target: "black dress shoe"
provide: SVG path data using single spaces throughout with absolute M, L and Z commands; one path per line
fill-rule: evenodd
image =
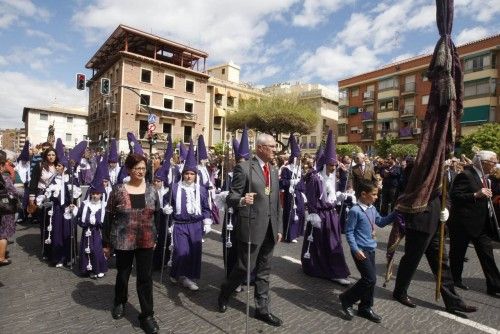
M 372 309 L 369 309 L 365 310 L 358 310 L 358 316 L 365 318 L 371 321 L 376 323 L 380 323 L 382 319 L 382 317 L 381 317 L 375 313 Z
M 347 320 L 352 320 L 354 316 L 354 311 L 352 307 L 352 305 L 347 305 L 343 300 L 343 299 L 342 295 L 339 295 L 339 299 L 341 303 L 343 314 L 344 312 L 344 319 Z
M 455 281 L 454 284 L 454 286 L 459 288 L 463 290 L 469 290 L 469 287 L 464 284 L 462 283 L 464 282 L 459 281 Z
M 466 303 L 461 303 L 461 304 L 453 306 L 450 306 L 446 307 L 447 312 L 452 313 L 460 312 L 463 313 L 472 313 L 477 311 L 478 310 L 477 307 L 469 305 L 464 304 Z
M 146 334 L 154 334 L 158 333 L 159 328 L 155 320 L 152 316 L 149 316 L 143 319 L 140 319 L 140 328 L 143 329 Z
M 283 323 L 283 321 L 277 317 L 270 313 L 265 313 L 255 312 L 254 318 L 262 321 L 272 326 L 278 327 L 282 325 Z
M 124 304 L 120 303 L 115 305 L 114 306 L 112 310 L 112 317 L 115 319 L 119 319 L 123 317 L 124 315 Z
M 416 304 L 412 302 L 412 300 L 407 296 L 400 296 L 393 294 L 393 298 L 400 303 L 408 307 L 412 308 L 416 308 Z
M 227 311 L 227 307 L 228 301 L 222 294 L 222 292 L 221 292 L 218 297 L 218 301 L 217 299 L 218 305 L 218 310 L 220 313 L 224 313 Z

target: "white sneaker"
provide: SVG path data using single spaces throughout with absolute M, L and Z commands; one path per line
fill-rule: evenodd
M 199 290 L 199 288 L 196 283 L 189 279 L 190 278 L 185 277 L 182 281 L 182 285 L 187 288 L 193 291 L 195 291 Z
M 239 293 L 243 290 L 241 285 L 238 285 L 238 286 L 235 290 L 236 293 Z
M 89 274 L 89 277 L 92 279 L 96 279 L 97 277 L 97 275 L 95 274 Z
M 298 243 L 298 240 L 297 239 L 293 239 L 292 238 L 291 243 Z
M 105 274 L 103 273 L 98 273 L 97 276 L 99 278 L 101 278 L 105 276 Z
M 339 278 L 335 279 L 332 279 L 332 281 L 333 281 L 341 285 L 342 285 L 346 286 L 351 284 L 351 282 L 346 278 Z
M 63 266 L 63 264 L 62 263 L 58 263 L 54 266 L 57 268 L 62 268 Z
M 170 281 L 175 284 L 176 283 L 179 281 L 175 278 L 171 276 L 169 276 Z

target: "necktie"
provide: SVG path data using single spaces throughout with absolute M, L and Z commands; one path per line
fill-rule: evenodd
M 268 164 L 266 162 L 263 167 L 263 173 L 265 180 L 265 186 L 268 187 L 269 187 L 270 183 L 270 176 Z

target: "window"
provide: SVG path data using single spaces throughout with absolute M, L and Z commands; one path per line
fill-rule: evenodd
M 165 76 L 164 85 L 166 88 L 174 88 L 174 77 L 170 75 L 166 74 Z
M 485 68 L 491 68 L 491 54 L 484 54 L 486 55 L 482 55 L 478 56 L 465 60 L 464 68 L 465 72 L 471 72 L 483 70 Z
M 348 116 L 347 109 L 343 108 L 339 110 L 339 117 L 342 118 L 347 118 Z
M 316 140 L 317 142 L 316 136 L 311 136 L 309 146 L 309 148 L 316 148 Z
M 215 104 L 219 106 L 221 106 L 222 102 L 222 98 L 223 98 L 222 94 L 215 94 Z
M 71 116 L 67 116 L 67 123 L 73 123 L 73 117 Z
M 150 83 L 151 83 L 152 71 L 148 69 L 141 69 L 141 82 Z
M 72 141 L 72 134 L 70 133 L 66 133 L 66 142 L 68 142 Z
M 235 98 L 231 96 L 228 96 L 227 99 L 227 106 L 229 107 L 233 107 L 234 105 Z
M 140 120 L 139 123 L 139 137 L 140 139 L 145 138 L 148 130 L 148 122 L 145 120 Z
M 194 81 L 188 80 L 186 80 L 185 88 L 186 92 L 193 93 L 194 93 Z
M 173 108 L 173 99 L 169 97 L 165 97 L 164 100 L 163 106 L 165 109 L 172 110 Z
M 300 143 L 300 147 L 303 148 L 307 148 L 307 136 L 302 136 L 304 137 L 301 137 Z
M 40 120 L 48 120 L 48 114 L 44 113 L 40 113 Z
M 215 116 L 214 119 L 214 125 L 218 126 L 220 127 L 222 123 L 222 117 L 218 116 Z
M 393 89 L 398 87 L 398 83 L 396 78 L 388 78 L 390 79 L 385 79 L 378 82 L 378 85 L 379 91 L 384 90 Z
M 428 81 L 427 71 L 425 71 L 421 73 L 422 81 Z
M 398 99 L 393 99 L 389 100 L 386 100 L 379 102 L 379 111 L 382 112 L 389 111 L 398 110 Z
M 163 123 L 163 133 L 166 134 L 172 134 L 172 124 L 168 123 Z
M 190 142 L 190 141 L 192 138 L 192 127 L 190 126 L 185 126 L 184 129 L 184 136 L 183 140 L 185 143 Z
M 351 91 L 351 96 L 353 97 L 357 97 L 359 94 L 359 88 L 352 88 Z
M 347 124 L 338 124 L 338 136 L 346 136 L 347 134 Z
M 192 114 L 193 110 L 193 103 L 191 102 L 185 102 L 185 111 L 187 112 L 191 112 Z
M 140 94 L 141 98 L 140 104 L 143 105 L 145 105 L 149 106 L 150 104 L 150 100 L 151 96 L 146 94 Z
M 494 92 L 495 85 L 493 84 L 491 88 L 490 87 L 490 79 L 488 78 L 486 79 L 470 82 L 465 82 L 464 85 L 464 97 L 470 97 L 474 96 L 489 95 L 493 90 Z M 494 79 L 492 82 L 494 83 Z
M 422 96 L 422 105 L 427 105 L 429 100 L 429 95 L 426 95 Z
M 223 68 L 221 72 L 222 72 L 222 75 L 226 74 L 225 73 L 225 68 Z

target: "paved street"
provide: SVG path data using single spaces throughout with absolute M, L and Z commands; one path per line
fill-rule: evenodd
M 358 317 L 349 323 L 341 318 L 338 294 L 343 290 L 335 283 L 305 276 L 301 271 L 300 260 L 301 241 L 297 244 L 281 244 L 276 248 L 271 286 L 272 306 L 273 312 L 284 320 L 284 327 L 276 329 L 253 319 L 250 320 L 250 333 L 470 333 L 500 333 L 500 300 L 486 295 L 485 282 L 475 252 L 471 247 L 468 251 L 469 262 L 465 263 L 464 282 L 471 287 L 471 291 L 459 291 L 466 301 L 479 307 L 479 311 L 465 318 L 454 317 L 445 312 L 442 302 L 434 302 L 434 281 L 425 259 L 421 264 L 409 292 L 418 305 L 416 309 L 406 308 L 391 299 L 393 282 L 386 288 L 382 287 L 385 265 L 384 250 L 390 228 L 378 232 L 379 250 L 377 254 L 378 279 L 376 291 L 375 311 L 384 317 L 380 325 Z M 0 333 L 141 333 L 137 318 L 139 305 L 135 289 L 135 275 L 130 278 L 130 296 L 125 318 L 115 321 L 110 314 L 116 270 L 112 267 L 104 278 L 97 280 L 79 277 L 68 269 L 50 267 L 39 259 L 38 229 L 36 225 L 18 225 L 15 242 L 9 246 L 13 264 L 0 268 Z M 222 254 L 219 234 L 212 232 L 204 244 L 202 275 L 199 292 L 192 292 L 168 282 L 163 284 L 159 282 L 159 272 L 154 275 L 155 313 L 163 333 L 243 333 L 245 329 L 245 307 L 246 293 L 241 293 L 231 300 L 229 311 L 222 315 L 216 311 L 216 301 L 220 283 L 223 277 Z M 349 253 L 347 257 L 353 280 L 359 277 Z M 401 246 L 396 256 L 398 262 L 401 256 Z M 497 248 L 495 255 L 500 261 L 500 253 Z

